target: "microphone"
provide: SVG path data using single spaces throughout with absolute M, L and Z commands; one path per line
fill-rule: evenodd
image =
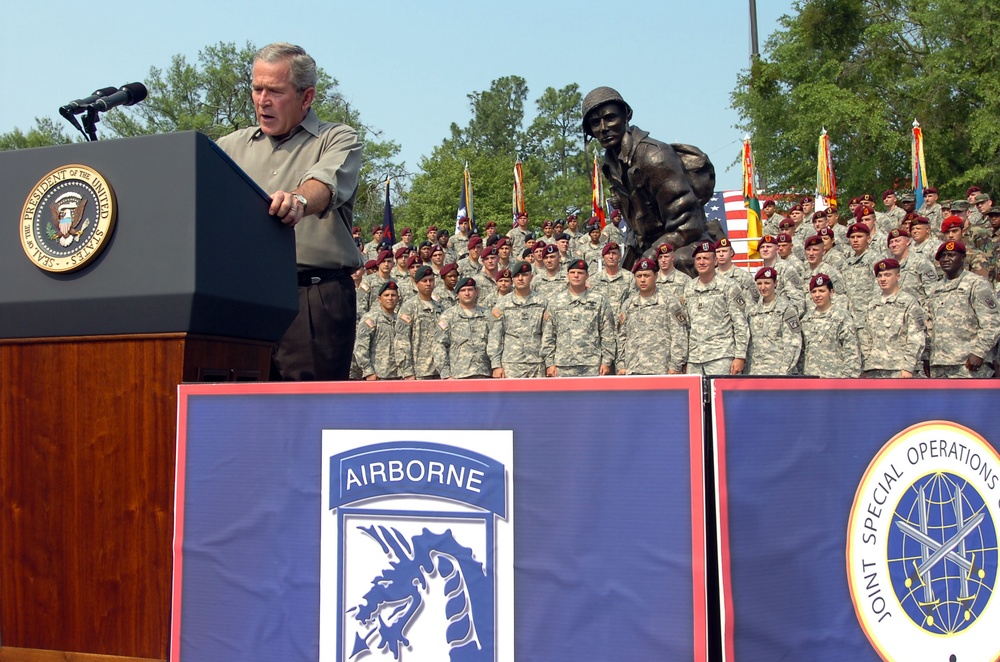
M 142 101 L 147 97 L 148 92 L 146 87 L 141 83 L 130 83 L 123 86 L 118 90 L 107 96 L 102 96 L 89 104 L 89 107 L 99 112 L 104 112 L 112 108 L 123 105 L 130 106 Z
M 61 107 L 59 112 L 64 116 L 85 112 L 88 106 L 100 98 L 113 94 L 117 91 L 115 87 L 106 87 L 95 91 L 89 96 L 82 99 L 75 100 Z

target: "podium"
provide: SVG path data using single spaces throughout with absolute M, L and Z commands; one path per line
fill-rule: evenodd
M 104 656 L 160 661 L 168 657 L 177 394 L 180 382 L 267 380 L 271 347 L 297 313 L 294 232 L 267 215 L 268 198 L 209 138 L 194 132 L 183 133 L 0 153 L 0 216 L 9 221 L 0 238 L 0 661 L 102 660 Z M 21 245 L 19 220 L 45 176 L 65 166 L 83 166 L 99 173 L 111 188 L 117 219 L 95 258 L 78 270 L 55 273 L 36 266 Z

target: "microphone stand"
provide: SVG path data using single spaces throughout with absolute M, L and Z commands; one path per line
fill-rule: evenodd
M 100 120 L 97 109 L 90 105 L 87 109 L 86 115 L 83 120 L 84 133 L 88 141 L 97 141 L 96 125 Z

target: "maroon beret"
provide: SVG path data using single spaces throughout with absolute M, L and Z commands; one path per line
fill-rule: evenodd
M 835 238 L 835 233 L 833 229 L 834 228 L 826 227 L 818 231 L 817 235 L 821 237 L 826 237 Z
M 406 259 L 405 266 L 408 269 L 416 264 L 418 266 L 422 265 L 423 261 L 421 259 L 418 255 L 415 254 Z
M 934 187 L 925 187 L 923 191 L 924 195 L 933 194 L 937 194 L 938 190 Z
M 812 277 L 809 283 L 809 290 L 811 291 L 817 287 L 826 286 L 833 292 L 833 286 L 829 276 L 821 273 Z
M 731 244 L 728 238 L 722 237 L 715 245 L 715 249 L 726 248 L 732 248 Z
M 404 246 L 397 249 L 394 254 L 394 259 L 400 259 L 404 257 L 408 253 L 410 249 Z
M 378 253 L 376 260 L 376 263 L 379 264 L 386 260 L 391 260 L 393 257 L 391 250 L 383 250 Z
M 930 220 L 926 217 L 914 214 L 914 218 L 911 219 L 910 222 L 911 227 L 915 225 L 930 225 Z
M 545 249 L 549 244 L 540 240 L 535 242 L 532 246 L 532 251 Z
M 804 247 L 807 248 L 814 245 L 821 245 L 823 244 L 821 236 L 817 234 L 809 237 L 805 240 Z
M 440 270 L 439 275 L 443 277 L 453 271 L 457 270 L 457 263 L 450 263 L 443 266 Z
M 602 249 L 601 253 L 602 257 L 607 255 L 610 251 L 615 250 L 621 250 L 618 244 L 614 242 L 607 242 Z
M 486 247 L 481 253 L 480 257 L 484 258 L 492 256 L 497 256 L 497 249 L 495 245 L 491 245 Z
M 650 271 L 655 272 L 659 269 L 657 263 L 652 259 L 644 257 L 638 260 L 633 266 L 632 271 L 634 273 L 641 271 Z
M 496 243 L 496 247 L 499 248 L 512 244 L 511 240 L 505 236 L 499 239 Z
M 975 185 L 968 187 L 966 194 L 966 197 L 974 193 L 981 193 L 982 191 L 980 187 Z
M 714 254 L 715 246 L 712 242 L 708 241 L 703 241 L 696 244 L 692 255 L 696 255 L 704 253 L 710 253 Z
M 427 230 L 428 232 L 433 231 L 435 231 L 435 233 L 438 229 L 436 225 L 430 225 Z
M 657 247 L 657 254 L 660 255 L 674 252 L 675 250 L 674 246 L 668 242 L 664 242 Z
M 905 237 L 909 238 L 910 236 L 909 232 L 903 228 L 893 228 L 888 234 L 887 241 L 887 245 L 893 239 L 901 237 Z
M 758 245 L 766 244 L 770 244 L 777 245 L 778 239 L 774 235 L 766 234 L 759 240 Z
M 823 210 L 819 210 L 814 213 L 813 217 L 813 221 L 820 218 L 826 218 L 827 216 L 827 212 Z
M 866 235 L 870 235 L 871 231 L 867 224 L 863 223 L 857 223 L 850 225 L 847 231 L 848 236 L 857 233 L 862 233 Z
M 785 229 L 794 227 L 795 223 L 791 218 L 785 217 L 779 224 L 779 228 Z
M 556 255 L 559 254 L 559 249 L 557 245 L 553 244 L 544 244 L 544 256 Z
M 943 252 L 950 251 L 959 252 L 966 255 L 967 249 L 963 242 L 955 241 L 949 241 L 941 244 L 935 255 L 935 260 L 940 259 L 940 257 Z
M 765 267 L 758 270 L 754 277 L 755 280 L 764 279 L 770 279 L 774 280 L 777 278 L 777 274 L 776 270 L 772 267 Z
M 884 200 L 887 196 L 891 195 L 895 195 L 895 191 L 892 189 L 886 189 L 882 194 L 882 199 Z
M 900 267 L 899 262 L 894 259 L 888 258 L 876 262 L 873 269 L 876 276 L 885 271 L 893 269 L 899 269 Z
M 785 243 L 793 243 L 792 236 L 787 233 L 780 233 L 776 239 L 778 244 Z
M 472 235 L 468 242 L 468 248 L 474 248 L 478 246 L 482 243 L 482 238 L 478 235 Z
M 375 259 L 371 259 L 365 262 L 365 269 L 368 270 L 377 268 L 378 263 Z

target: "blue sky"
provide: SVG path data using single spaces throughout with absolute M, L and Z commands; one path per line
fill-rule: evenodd
M 99 88 L 144 80 L 151 66 L 168 67 L 171 56 L 180 52 L 194 62 L 201 47 L 223 41 L 265 43 L 287 40 L 305 47 L 324 69 L 339 80 L 342 93 L 359 110 L 365 122 L 402 146 L 402 157 L 410 171 L 447 135 L 451 121 L 464 125 L 469 119 L 468 93 L 488 89 L 492 80 L 507 75 L 521 75 L 529 85 L 529 110 L 544 89 L 577 83 L 584 94 L 595 86 L 608 85 L 618 89 L 634 110 L 633 122 L 663 141 L 693 143 L 708 153 L 717 167 L 719 188 L 740 188 L 740 169 L 729 165 L 738 157 L 742 134 L 733 127 L 739 119 L 728 103 L 738 72 L 747 66 L 749 51 L 748 1 L 742 0 L 598 2 L 594 0 L 510 0 L 503 3 L 381 0 L 306 3 L 247 0 L 241 3 L 182 0 L 166 3 L 109 1 L 93 3 L 48 0 L 34 3 L 8 2 L 0 31 L 8 53 L 14 54 L 5 75 L 16 103 L 8 102 L 0 113 L 0 132 L 32 126 L 35 116 L 59 120 L 58 107 Z M 757 0 L 761 47 L 782 14 L 791 13 L 792 0 Z

